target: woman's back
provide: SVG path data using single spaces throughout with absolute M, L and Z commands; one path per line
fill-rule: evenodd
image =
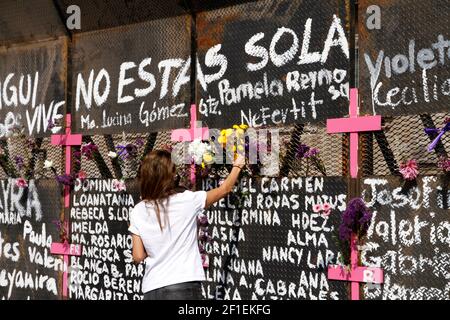
M 142 201 L 130 212 L 130 225 L 129 230 L 132 234 L 133 248 L 132 256 L 135 262 L 145 261 L 146 265 L 142 288 L 145 300 L 168 299 L 201 299 L 201 283 L 205 278 L 197 238 L 197 215 L 204 209 L 223 198 L 231 191 L 245 162 L 245 156 L 238 155 L 234 162 L 230 173 L 220 186 L 206 192 L 205 191 L 176 193 L 178 188 L 176 170 L 175 166 L 171 159 L 171 153 L 164 150 L 153 150 L 146 155 L 141 163 L 140 174 L 140 192 Z
M 130 214 L 130 224 L 129 231 L 136 235 L 140 236 L 148 256 L 145 260 L 146 266 L 142 289 L 145 292 L 173 284 L 184 282 L 205 280 L 197 239 L 197 215 L 205 208 L 206 195 L 205 191 L 194 192 L 190 191 L 185 191 L 170 196 L 161 211 L 161 217 L 162 231 L 159 223 L 153 202 L 143 201 L 137 204 Z

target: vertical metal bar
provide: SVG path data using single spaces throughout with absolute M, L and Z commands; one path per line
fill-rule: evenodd
M 68 27 L 67 27 L 65 14 L 63 9 L 60 5 L 60 2 L 62 1 L 54 0 L 52 2 L 52 3 L 64 28 L 68 37 L 72 40 L 72 33 Z
M 358 88 L 357 86 L 359 82 L 357 78 L 357 56 L 358 58 L 356 43 L 358 20 L 358 3 L 354 0 L 350 0 L 347 4 L 350 8 L 349 12 L 350 16 L 350 38 L 349 42 L 350 54 L 350 70 L 351 74 L 350 79 L 350 88 Z M 356 150 L 350 150 L 350 173 L 352 177 L 349 180 L 348 193 L 349 199 L 360 196 L 360 169 L 355 174 L 352 169 L 352 156 L 357 157 L 356 164 L 357 169 L 359 169 L 361 162 L 361 154 L 363 151 L 360 147 Z M 351 288 L 351 300 L 360 300 L 360 286 L 358 282 L 353 282 L 350 284 Z M 351 263 L 358 265 L 359 259 L 358 251 L 354 247 L 354 243 L 351 243 L 351 248 L 348 249 L 351 251 Z M 350 149 L 353 143 L 359 146 L 360 139 L 359 133 L 350 133 Z M 353 111 L 351 104 L 350 109 L 349 116 L 354 116 L 359 114 L 359 95 L 356 95 L 356 102 L 355 100 L 356 106 Z M 357 153 L 352 155 L 352 152 Z
M 283 176 L 288 176 L 290 169 L 291 171 L 293 160 L 294 162 L 297 150 L 297 149 L 300 143 L 301 136 L 303 132 L 304 128 L 304 124 L 295 124 L 286 154 L 281 165 L 280 171 L 280 175 Z

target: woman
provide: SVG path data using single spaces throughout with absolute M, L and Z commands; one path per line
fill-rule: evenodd
M 192 192 L 193 191 L 176 192 L 176 168 L 172 161 L 170 151 L 157 150 L 148 153 L 141 164 L 140 175 L 141 200 L 130 213 L 130 223 L 129 230 L 132 234 L 133 244 L 133 260 L 138 263 L 145 260 L 145 272 L 142 284 L 145 300 L 154 300 L 167 299 L 178 300 L 201 299 L 201 283 L 205 278 L 198 246 L 197 235 L 197 215 L 204 209 L 223 198 L 231 191 L 238 178 L 240 172 L 245 163 L 245 158 L 239 154 L 233 164 L 233 167 L 228 177 L 219 187 L 206 192 L 202 191 Z

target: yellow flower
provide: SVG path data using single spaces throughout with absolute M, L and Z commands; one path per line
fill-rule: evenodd
M 239 126 L 237 125 L 233 125 L 233 127 L 231 128 L 235 129 L 239 129 Z
M 234 144 L 233 148 L 233 152 L 236 152 L 236 146 Z
M 209 153 L 205 153 L 203 156 L 203 160 L 207 163 L 211 163 L 213 160 L 213 158 L 211 154 Z
M 221 136 L 225 136 L 226 134 L 226 130 L 224 129 L 222 130 L 221 130 L 220 134 Z
M 205 169 L 205 164 L 203 161 L 201 164 L 202 169 Z
M 248 125 L 244 124 L 239 125 L 240 128 L 244 130 L 246 130 L 248 127 Z
M 224 136 L 219 136 L 218 138 L 218 142 L 222 144 L 226 144 L 227 140 L 228 139 Z
M 233 134 L 233 129 L 229 128 L 231 129 L 226 129 L 225 132 L 225 136 L 227 137 Z
M 238 128 L 236 131 L 236 134 L 240 136 L 243 135 L 245 134 L 243 133 L 245 133 L 243 129 Z
M 238 148 L 238 150 L 243 151 L 244 149 L 245 148 L 241 145 L 239 145 Z

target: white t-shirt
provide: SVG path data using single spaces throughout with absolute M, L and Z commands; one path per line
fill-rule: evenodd
M 148 256 L 145 260 L 145 273 L 143 278 L 142 289 L 144 293 L 161 287 L 179 283 L 194 281 L 204 281 L 205 277 L 198 245 L 197 234 L 197 215 L 204 210 L 206 199 L 206 191 L 200 191 L 196 192 L 188 191 L 170 196 L 169 201 L 165 206 L 170 228 L 166 225 L 161 232 L 153 203 L 141 201 L 137 204 L 130 213 L 130 226 L 128 230 L 132 233 L 140 236 Z M 165 225 L 164 213 L 160 205 L 162 225 Z

